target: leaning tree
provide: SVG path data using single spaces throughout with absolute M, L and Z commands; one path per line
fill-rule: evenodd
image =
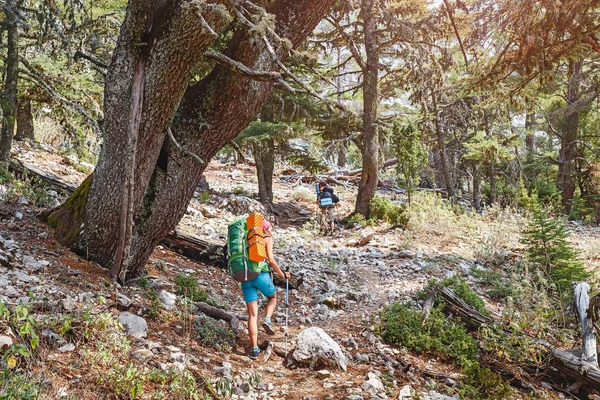
M 206 166 L 213 156 L 252 120 L 275 84 L 284 84 L 282 79 L 287 73 L 283 63 L 292 48 L 299 46 L 313 30 L 334 1 L 288 0 L 255 3 L 245 0 L 224 0 L 204 1 L 188 0 L 162 1 L 130 0 L 117 44 L 107 74 L 104 95 L 104 141 L 96 169 L 64 204 L 47 218 L 60 241 L 86 257 L 110 269 L 112 278 L 123 280 L 144 274 L 146 261 L 159 241 L 174 228 L 183 215 Z M 198 76 L 197 64 L 210 57 L 218 63 L 205 76 Z

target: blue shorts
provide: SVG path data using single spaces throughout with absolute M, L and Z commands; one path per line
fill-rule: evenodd
M 241 284 L 242 290 L 246 304 L 258 300 L 258 291 L 260 291 L 264 296 L 268 297 L 272 297 L 276 293 L 276 289 L 273 283 L 272 277 L 270 272 L 262 272 L 258 277 L 251 281 L 243 282 Z

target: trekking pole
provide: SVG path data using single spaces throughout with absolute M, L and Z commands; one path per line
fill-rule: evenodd
M 288 300 L 289 282 L 288 274 L 289 272 L 289 266 L 290 265 L 286 266 L 286 275 L 285 273 L 286 280 L 286 284 L 285 305 L 286 312 L 285 323 L 285 353 L 287 357 L 288 351 L 288 318 L 289 304 Z

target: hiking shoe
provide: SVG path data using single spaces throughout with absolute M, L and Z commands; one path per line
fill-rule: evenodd
M 248 355 L 250 359 L 255 360 L 257 359 L 260 353 L 260 350 L 257 346 L 256 348 L 252 348 L 249 353 L 249 355 Z
M 262 326 L 265 330 L 268 335 L 274 335 L 275 333 L 272 323 L 270 320 L 265 319 L 262 324 Z

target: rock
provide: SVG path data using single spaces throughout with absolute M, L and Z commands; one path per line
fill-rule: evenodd
M 76 165 L 79 163 L 79 159 L 78 158 L 76 155 L 66 155 L 61 161 L 63 164 L 71 166 Z
M 371 231 L 372 230 L 368 230 L 364 232 L 360 236 L 358 244 L 359 246 L 363 246 L 367 244 L 374 238 L 375 232 Z
M 70 352 L 74 350 L 75 349 L 75 345 L 72 343 L 68 343 L 58 349 L 59 352 Z
M 377 393 L 385 390 L 384 386 L 382 382 L 376 374 L 369 372 L 368 375 L 368 380 L 364 382 L 361 386 L 363 390 L 364 390 L 372 395 L 377 395 Z
M 133 301 L 126 296 L 121 293 L 118 293 L 117 296 L 117 302 L 120 307 L 124 309 L 126 309 L 130 307 L 132 305 Z
M 13 342 L 13 341 L 10 337 L 2 335 L 1 337 L 0 335 L 0 349 L 8 348 L 12 346 Z
M 82 303 L 90 302 L 94 297 L 94 293 L 90 292 L 84 292 L 78 294 L 78 301 Z
M 17 210 L 18 211 L 15 211 L 14 215 L 16 219 L 20 220 L 24 217 L 23 216 L 22 212 L 21 212 Z
M 338 367 L 346 371 L 348 361 L 341 348 L 323 329 L 316 327 L 310 327 L 299 333 L 297 340 L 297 346 L 292 356 L 295 361 L 300 364 L 310 365 L 312 367 L 316 367 L 321 365 L 326 366 Z
M 145 338 L 147 335 L 148 328 L 147 323 L 144 318 L 138 316 L 127 312 L 123 312 L 119 317 L 119 321 L 124 327 L 127 331 L 128 334 L 138 339 Z
M 317 375 L 320 379 L 324 379 L 329 377 L 331 376 L 331 372 L 325 369 L 317 371 Z
M 460 398 L 457 394 L 453 396 L 449 396 L 436 392 L 432 390 L 426 394 L 421 398 L 424 400 L 459 400 Z
M 397 252 L 396 255 L 399 258 L 414 258 L 414 253 L 409 250 L 401 250 Z
M 414 400 L 414 398 L 412 394 L 413 391 L 410 385 L 405 385 L 407 386 L 402 387 L 399 393 L 399 395 L 398 400 Z
M 16 274 L 15 274 L 18 281 L 26 283 L 35 282 L 39 282 L 39 278 L 35 277 L 36 276 L 31 276 L 21 271 L 17 271 Z
M 251 391 L 251 386 L 248 382 L 244 382 L 238 387 L 245 393 L 247 393 Z
M 359 363 L 367 363 L 367 365 L 370 361 L 369 355 L 361 353 L 356 353 L 354 356 L 355 361 Z
M 42 331 L 42 337 L 54 348 L 66 344 L 66 340 L 59 335 L 55 333 L 51 330 L 47 328 Z
M 203 175 L 198 185 L 198 188 L 202 191 L 209 191 L 210 189 L 209 183 L 207 181 L 206 176 Z
M 4 295 L 10 298 L 15 298 L 19 296 L 20 294 L 20 292 L 12 286 L 8 285 L 10 286 L 6 286 L 3 293 Z
M 218 215 L 217 211 L 213 208 L 208 206 L 205 206 L 201 208 L 200 211 L 204 217 L 209 218 L 214 218 L 218 217 Z
M 175 308 L 177 297 L 175 294 L 168 292 L 162 289 L 158 296 L 158 298 L 163 305 L 163 307 L 167 310 L 171 310 Z
M 342 399 L 347 400 L 364 400 L 362 396 L 358 395 L 349 395 L 351 396 L 346 396 Z
M 66 298 L 62 300 L 62 305 L 64 309 L 64 310 L 69 312 L 75 310 L 76 306 L 75 304 L 75 300 L 69 296 L 66 297 Z
M 152 358 L 155 355 L 148 349 L 140 348 L 142 349 L 137 349 L 132 351 L 131 354 L 132 358 L 142 361 L 147 361 Z

